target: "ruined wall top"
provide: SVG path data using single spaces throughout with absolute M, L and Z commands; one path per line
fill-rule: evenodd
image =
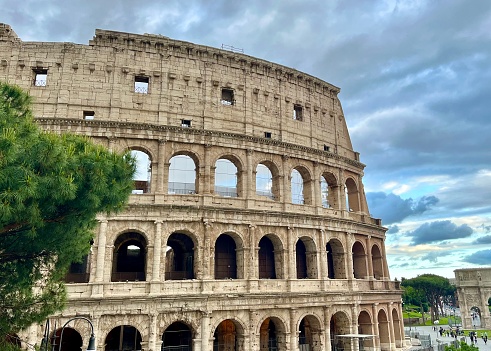
M 202 59 L 210 58 L 213 59 L 227 59 L 246 66 L 262 66 L 266 68 L 276 76 L 292 76 L 298 79 L 302 79 L 313 84 L 321 85 L 324 89 L 335 95 L 339 94 L 340 88 L 333 85 L 318 78 L 288 67 L 244 54 L 230 51 L 173 39 L 165 36 L 145 33 L 144 35 L 107 30 L 96 29 L 94 38 L 89 41 L 89 45 L 97 46 L 120 47 L 138 51 L 155 52 L 170 52 L 176 55 L 196 56 Z
M 0 41 L 21 41 L 20 39 L 10 25 L 2 23 L 0 23 Z

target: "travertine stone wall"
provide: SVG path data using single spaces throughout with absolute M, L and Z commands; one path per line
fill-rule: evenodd
M 69 298 L 66 309 L 51 318 L 60 326 L 74 316 L 85 316 L 93 322 L 97 337 L 98 349 L 103 350 L 111 332 L 122 325 L 132 326 L 141 334 L 141 349 L 155 351 L 167 348 L 163 335 L 177 323 L 190 331 L 193 350 L 225 349 L 230 350 L 305 350 L 307 344 L 313 351 L 330 350 L 332 344 L 355 349 L 359 344 L 338 336 L 348 334 L 370 334 L 363 346 L 373 350 L 392 350 L 405 348 L 402 320 L 401 293 L 398 283 L 390 281 L 385 252 L 385 230 L 379 219 L 370 217 L 362 182 L 364 166 L 352 147 L 338 95 L 339 88 L 303 72 L 245 55 L 175 40 L 159 35 L 141 35 L 99 30 L 88 44 L 23 42 L 8 25 L 0 24 L 0 80 L 19 85 L 34 97 L 34 111 L 37 122 L 48 131 L 83 134 L 115 151 L 140 150 L 150 158 L 151 170 L 148 192 L 131 196 L 127 210 L 116 216 L 100 217 L 87 267 L 87 281 L 67 284 Z M 187 238 L 192 245 L 192 277 L 185 279 L 169 279 L 168 244 L 175 233 Z M 144 267 L 138 278 L 115 281 L 118 247 L 127 238 L 135 241 L 143 249 Z M 170 167 L 175 155 L 188 155 L 195 164 L 195 191 L 178 196 L 168 191 Z M 215 271 L 219 238 L 225 236 L 232 239 L 237 276 L 229 279 L 217 279 Z M 215 192 L 217 160 L 230 160 L 237 169 L 236 197 L 224 197 Z M 266 165 L 272 173 L 273 197 L 260 196 L 255 190 L 258 164 Z M 273 247 L 267 258 L 274 262 L 275 277 L 259 278 L 265 268 L 261 244 L 266 237 Z M 292 170 L 298 170 L 303 180 L 303 204 L 292 204 Z M 44 328 L 34 325 L 20 334 L 31 343 L 39 343 Z M 87 344 L 88 326 L 77 320 L 72 326 Z M 329 207 L 321 201 L 321 179 L 328 183 Z M 146 82 L 143 91 L 135 91 L 135 82 Z M 227 94 L 233 94 L 232 101 L 222 103 Z

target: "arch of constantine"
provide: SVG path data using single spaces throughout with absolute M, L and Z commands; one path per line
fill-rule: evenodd
M 36 121 L 48 131 L 83 134 L 115 151 L 131 150 L 139 165 L 133 193 L 126 211 L 113 216 L 100 215 L 91 252 L 82 263 L 74 263 L 66 277 L 68 296 L 66 309 L 50 318 L 51 325 L 61 326 L 75 316 L 90 318 L 94 326 L 98 350 L 174 350 L 307 351 L 363 349 L 394 350 L 405 348 L 400 284 L 390 280 L 385 251 L 385 227 L 369 213 L 362 181 L 364 166 L 352 146 L 339 98 L 339 88 L 300 71 L 246 55 L 175 40 L 159 35 L 139 35 L 98 29 L 89 44 L 23 42 L 7 24 L 0 27 L 0 80 L 19 85 L 33 96 Z M 89 332 L 87 324 L 76 320 L 65 330 L 61 350 L 87 345 Z M 34 325 L 19 334 L 31 344 L 40 343 L 44 326 Z M 60 328 L 49 331 L 53 344 L 59 342 Z
M 463 328 L 470 329 L 476 327 L 480 327 L 486 329 L 491 327 L 491 318 L 489 308 L 489 302 L 491 298 L 491 268 L 479 268 L 475 269 L 459 269 L 454 271 L 456 280 L 456 285 Z

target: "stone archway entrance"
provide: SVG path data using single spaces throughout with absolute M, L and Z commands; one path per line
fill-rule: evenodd
M 460 310 L 462 319 L 462 326 L 466 329 L 470 329 L 480 323 L 479 327 L 485 329 L 491 327 L 491 319 L 488 302 L 491 297 L 491 268 L 479 268 L 475 269 L 459 269 L 454 271 L 456 279 L 456 285 Z

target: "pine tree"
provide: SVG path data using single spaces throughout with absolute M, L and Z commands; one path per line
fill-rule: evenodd
M 0 83 L 0 340 L 9 332 L 15 332 L 35 322 L 40 322 L 50 314 L 62 308 L 65 299 L 64 276 L 72 262 L 80 261 L 89 251 L 93 237 L 97 214 L 123 210 L 133 187 L 132 177 L 135 170 L 135 161 L 127 154 L 112 153 L 83 136 L 49 133 L 41 130 L 34 122 L 31 107 L 31 98 L 18 87 Z

